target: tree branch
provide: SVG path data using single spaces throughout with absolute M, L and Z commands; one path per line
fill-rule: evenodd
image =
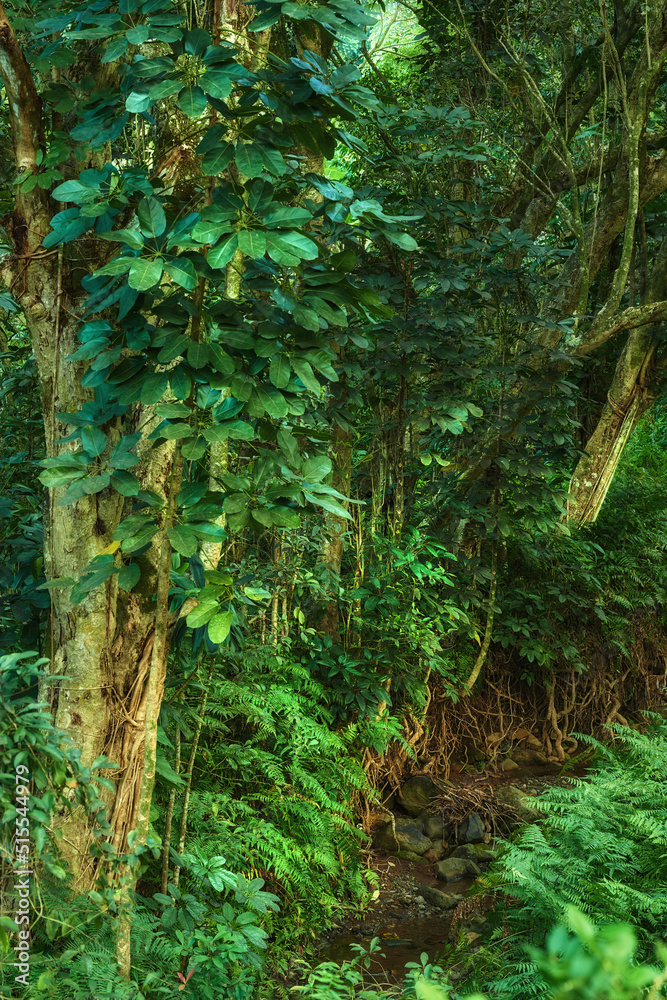
M 604 324 L 604 317 L 600 317 L 599 324 L 596 318 L 572 353 L 578 357 L 587 356 L 612 337 L 626 329 L 635 328 L 649 324 L 663 321 L 667 315 L 667 299 L 643 305 L 630 307 L 617 314 L 610 323 Z
M 5 88 L 10 115 L 13 144 L 18 174 L 28 171 L 35 172 L 37 168 L 36 155 L 44 139 L 41 109 L 41 103 L 30 68 L 3 7 L 0 2 L 0 70 Z

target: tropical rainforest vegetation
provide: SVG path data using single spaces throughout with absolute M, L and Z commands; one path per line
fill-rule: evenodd
M 541 820 L 511 835 L 481 883 L 496 899 L 486 947 L 460 988 L 427 956 L 407 970 L 400 995 L 622 999 L 665 994 L 667 731 L 658 714 L 667 673 L 667 416 L 665 408 L 667 289 L 667 4 L 662 0 L 543 4 L 474 0 L 223 0 L 9 0 L 0 10 L 0 311 L 0 746 L 3 837 L 0 864 L 0 996 L 8 998 L 164 998 L 377 997 L 364 978 L 365 952 L 342 966 L 318 963 L 317 944 L 335 921 L 364 911 L 375 890 L 367 850 L 372 819 L 409 775 L 494 770 L 502 740 L 520 724 L 562 766 L 585 751 L 589 771 L 540 797 Z M 22 970 L 17 880 L 25 865 L 20 830 L 30 835 L 30 961 Z

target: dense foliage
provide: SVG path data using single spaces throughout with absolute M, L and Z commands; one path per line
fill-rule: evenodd
M 641 713 L 662 702 L 666 659 L 665 349 L 665 2 L 585 9 L 442 3 L 393 4 L 138 0 L 24 4 L 0 6 L 2 248 L 0 252 L 0 738 L 2 813 L 0 993 L 9 999 L 270 996 L 336 920 L 363 911 L 375 887 L 363 853 L 372 806 L 424 761 L 441 778 L 476 761 L 493 733 L 499 748 L 511 722 L 538 733 L 550 760 L 563 762 L 590 743 L 597 761 L 585 780 L 543 796 L 544 820 L 509 845 L 486 883 L 499 889 L 499 928 L 477 970 L 480 989 L 493 996 L 618 999 L 660 995 L 666 973 L 648 965 L 664 918 L 664 728 Z M 30 982 L 19 983 L 11 966 L 13 840 L 18 815 L 29 818 L 35 863 Z M 341 969 L 325 963 L 306 974 L 295 990 L 317 998 L 376 996 L 363 980 L 361 956 Z M 426 1000 L 452 993 L 444 971 L 424 958 L 409 971 L 402 992 Z M 18 806 L 14 770 L 30 776 Z

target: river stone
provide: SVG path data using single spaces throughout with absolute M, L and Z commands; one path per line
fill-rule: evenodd
M 438 863 L 434 868 L 436 877 L 446 882 L 452 882 L 459 881 L 467 877 L 480 875 L 481 871 L 477 864 L 467 859 L 461 858 L 448 858 Z
M 511 785 L 506 785 L 496 789 L 495 796 L 497 800 L 513 808 L 524 822 L 531 823 L 541 818 L 543 814 L 535 808 L 535 799 L 515 786 Z
M 377 849 L 390 852 L 403 851 L 411 851 L 418 855 L 422 855 L 431 848 L 431 842 L 418 828 L 410 818 L 396 817 L 395 822 L 397 844 L 393 834 L 391 821 L 384 825 L 375 835 L 373 839 L 373 846 Z
M 429 865 L 429 859 L 412 851 L 402 850 L 397 853 L 397 858 L 424 865 Z
M 548 759 L 544 753 L 535 749 L 528 747 L 523 748 L 516 748 L 513 752 L 513 757 L 517 764 L 524 766 L 534 764 L 544 764 L 548 763 Z
M 457 841 L 462 844 L 474 843 L 483 839 L 486 831 L 481 817 L 476 813 L 472 813 L 458 826 Z
M 426 886 L 422 886 L 420 891 L 425 900 L 431 905 L 444 910 L 449 910 L 455 908 L 464 898 L 462 895 L 445 893 L 437 889 Z
M 482 843 L 466 844 L 457 847 L 451 852 L 450 857 L 467 859 L 477 863 L 487 863 L 493 861 L 495 857 L 495 852 L 489 845 Z
M 506 758 L 500 765 L 500 769 L 505 772 L 513 771 L 519 768 L 519 764 L 511 758 Z
M 432 840 L 436 840 L 443 841 L 445 833 L 445 824 L 442 816 L 432 813 L 427 810 L 423 810 L 416 819 L 421 822 L 421 827 L 426 835 Z
M 402 785 L 399 795 L 399 804 L 406 812 L 415 817 L 422 813 L 441 792 L 432 780 L 425 776 L 414 776 Z

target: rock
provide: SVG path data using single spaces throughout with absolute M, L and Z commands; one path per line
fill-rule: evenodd
M 467 859 L 461 858 L 448 858 L 438 863 L 434 869 L 436 877 L 446 882 L 452 882 L 459 881 L 467 877 L 480 875 L 481 871 L 477 864 Z
M 432 841 L 438 839 L 442 842 L 444 838 L 445 827 L 443 817 L 424 810 L 417 818 L 423 823 L 423 831 Z
M 523 748 L 516 748 L 513 752 L 513 758 L 516 763 L 520 765 L 543 764 L 547 763 L 547 758 L 544 753 L 535 749 L 528 747 Z
M 495 796 L 497 800 L 513 808 L 524 822 L 530 823 L 542 818 L 543 814 L 535 807 L 535 799 L 515 786 L 511 785 L 505 785 L 495 790 Z
M 424 885 L 421 889 L 422 895 L 428 904 L 444 910 L 449 910 L 455 908 L 464 898 L 462 895 L 445 893 L 439 890 Z
M 418 904 L 425 904 L 426 901 L 424 896 L 423 895 L 419 895 L 415 897 L 415 902 Z
M 526 729 L 520 727 L 516 729 L 512 737 L 513 741 L 518 741 L 526 739 L 531 735 Z
M 423 856 L 423 858 L 434 864 L 440 860 L 441 860 L 444 854 L 444 848 L 442 843 L 436 844 L 432 841 L 432 846 Z
M 425 776 L 415 776 L 407 780 L 401 788 L 398 801 L 400 805 L 406 812 L 415 817 L 428 807 L 431 803 L 441 792 L 437 785 L 429 778 Z
M 476 863 L 487 863 L 493 861 L 495 857 L 495 852 L 489 845 L 482 843 L 467 844 L 456 847 L 449 856 L 455 858 L 462 858 L 470 860 Z
M 457 837 L 458 842 L 464 844 L 471 843 L 482 840 L 486 831 L 481 817 L 476 813 L 472 813 L 458 826 Z
M 500 765 L 500 769 L 505 772 L 516 770 L 519 766 L 517 762 L 511 758 L 506 758 Z
M 539 751 L 543 751 L 544 747 L 541 741 L 531 734 L 526 737 L 526 742 L 528 746 Z
M 401 859 L 416 863 L 427 865 L 431 863 L 430 860 L 412 851 L 402 850 L 397 853 L 397 857 Z
M 396 838 L 394 835 L 391 822 L 384 825 L 375 835 L 373 839 L 373 845 L 376 849 L 389 852 L 408 851 L 421 855 L 431 848 L 431 842 L 409 818 L 396 817 L 395 822 Z

